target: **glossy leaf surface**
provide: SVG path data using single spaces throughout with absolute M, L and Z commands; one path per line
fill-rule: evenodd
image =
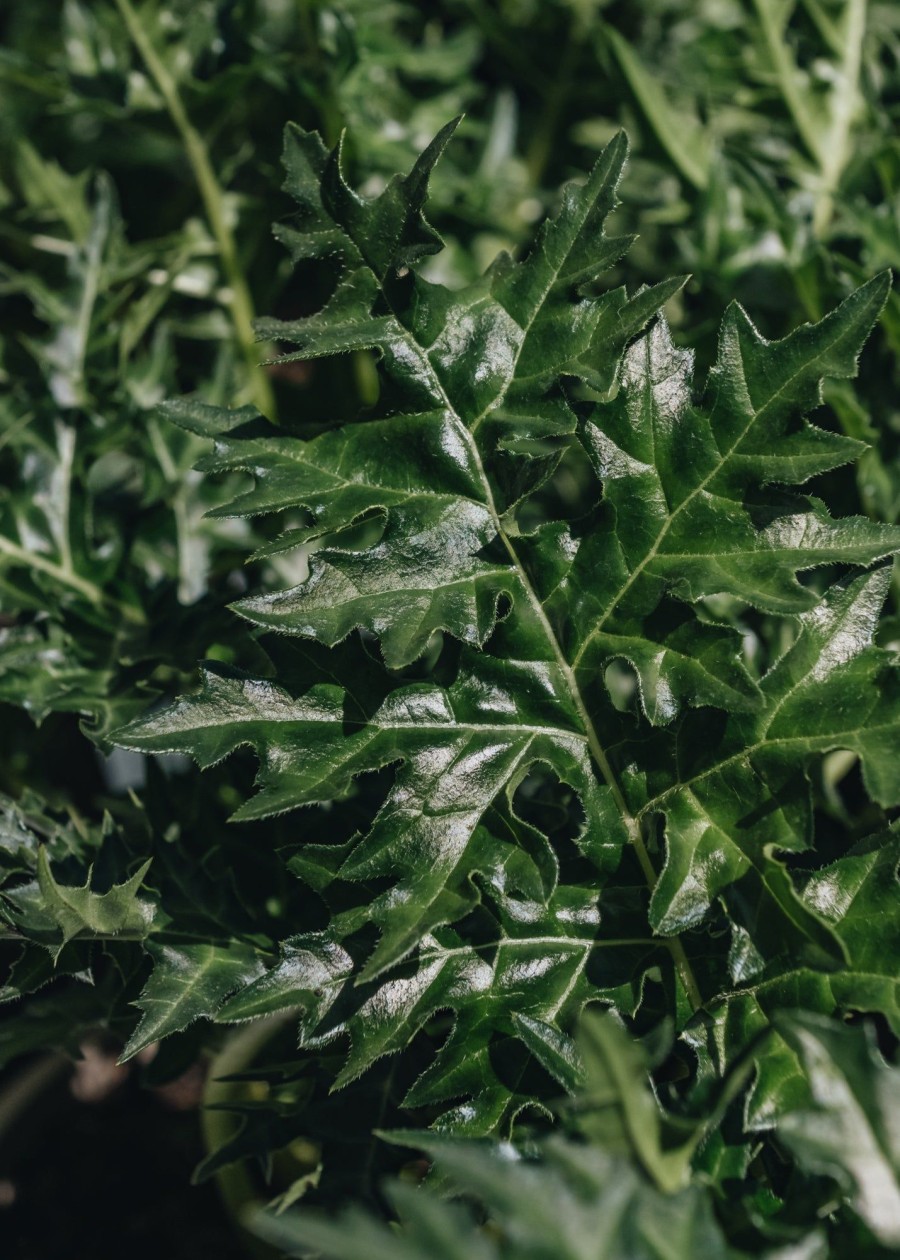
M 422 1248 L 565 1251 L 553 1213 L 567 1190 L 536 1156 L 565 1091 L 584 1090 L 585 1054 L 572 1035 L 585 1002 L 617 1007 L 588 1157 L 609 1158 L 603 1184 L 637 1181 L 612 1251 L 717 1255 L 718 1234 L 682 1231 L 684 1178 L 738 1253 L 876 1258 L 893 1252 L 871 1202 L 891 1160 L 860 1161 L 860 1083 L 897 1059 L 896 622 L 896 583 L 867 563 L 898 518 L 898 298 L 887 297 L 856 373 L 856 347 L 879 303 L 878 271 L 898 267 L 898 18 L 884 0 L 545 3 L 313 4 L 35 0 L 5 12 L 0 75 L 0 306 L 0 787 L 16 799 L 0 806 L 0 1054 L 14 1092 L 28 1059 L 155 1045 L 117 1070 L 152 1090 L 220 1052 L 246 1079 L 216 1082 L 205 1179 L 237 1159 L 279 1204 L 377 1198 L 385 1171 L 418 1179 L 425 1164 L 372 1137 L 372 1128 L 437 1126 L 511 1135 L 533 1172 L 535 1239 L 450 1224 L 437 1202 Z M 208 717 L 170 738 L 234 748 L 200 775 L 181 753 L 110 752 L 112 730 L 194 686 L 196 660 L 212 657 L 200 707 L 250 696 L 217 735 Z M 77 1152 L 74 1126 L 39 1169 L 60 1187 L 36 1226 L 78 1251 L 81 1230 L 136 1216 Z M 555 192 L 624 126 L 634 152 L 609 241 L 600 236 L 623 146 L 617 141 L 582 189 Z M 819 1038 L 816 1065 L 791 1030 L 796 1012 L 877 1035 L 878 1053 Z M 201 1199 L 179 1214 L 179 1249 L 208 1251 Z M 287 197 L 274 187 L 283 125 L 290 117 L 328 141 L 290 129 Z M 559 215 L 524 268 L 499 255 L 521 256 L 544 213 Z M 280 344 L 251 345 L 254 306 Z M 10 1230 L 33 1198 L 18 1174 Z M 415 159 L 448 118 L 465 113 L 457 130 Z M 811 1142 L 788 1145 L 793 1115 Z M 138 1159 L 156 1146 L 142 1119 Z M 396 1230 L 384 1246 L 421 1248 Z M 224 608 L 242 595 L 249 621 Z M 340 164 L 326 151 L 345 132 Z
M 368 774 L 389 776 L 368 826 L 333 846 L 314 833 L 290 867 L 328 906 L 328 926 L 286 938 L 280 962 L 218 1009 L 221 1022 L 301 1007 L 303 1044 L 313 1049 L 348 1034 L 351 1046 L 339 1085 L 406 1045 L 444 1009 L 455 1012 L 454 1030 L 405 1100 L 409 1107 L 458 1101 L 439 1121 L 480 1133 L 510 1122 L 530 1096 L 522 1074 L 529 1061 L 569 1088 L 579 1077 L 570 1028 L 586 1000 L 611 1000 L 633 1015 L 649 969 L 666 978 L 678 1023 L 714 994 L 676 936 L 707 922 L 722 897 L 751 953 L 764 960 L 790 945 L 812 968 L 841 969 L 847 949 L 828 917 L 806 900 L 780 855 L 802 854 L 814 843 L 807 789 L 791 790 L 832 749 L 856 753 L 872 800 L 884 808 L 900 803 L 891 761 L 898 734 L 894 661 L 872 639 L 886 588 L 886 570 L 835 580 L 824 592 L 798 575 L 826 564 L 872 565 L 898 547 L 896 530 L 861 518 L 833 520 L 822 503 L 784 490 L 855 456 L 858 447 L 807 422 L 824 378 L 852 377 L 861 346 L 886 297 L 887 278 L 871 280 L 820 323 L 767 343 L 737 306 L 724 319 L 717 361 L 702 391 L 691 385 L 691 355 L 675 348 L 661 316 L 640 333 L 672 288 L 634 298 L 601 292 L 601 276 L 628 244 L 604 235 L 626 151 L 616 137 L 584 184 L 570 187 L 523 262 L 500 257 L 480 282 L 452 293 L 421 277 L 416 266 L 441 246 L 423 213 L 430 171 L 451 136 L 452 125 L 374 201 L 359 197 L 343 180 L 340 152 L 293 128 L 286 137 L 287 186 L 299 204 L 293 248 L 340 257 L 343 271 L 321 313 L 261 329 L 265 337 L 296 345 L 287 359 L 377 349 L 384 390 L 372 413 L 314 434 L 272 432 L 247 412 L 221 413 L 190 400 L 168 407 L 172 420 L 215 441 L 208 472 L 252 472 L 255 483 L 219 514 L 304 513 L 279 546 L 304 549 L 309 574 L 286 591 L 241 599 L 236 610 L 254 623 L 334 650 L 277 647 L 272 677 L 254 679 L 207 666 L 201 691 L 118 732 L 118 741 L 140 752 L 188 752 L 205 767 L 249 744 L 259 758 L 258 793 L 237 810 L 235 822 L 353 798 Z M 765 614 L 791 616 L 796 639 L 781 659 L 754 671 L 735 628 L 709 614 L 703 601 L 730 598 Z M 554 467 L 587 452 L 594 476 L 577 519 L 552 517 Z M 538 781 L 560 798 L 569 844 L 525 804 Z M 610 667 L 633 669 L 640 706 L 628 717 L 616 705 Z M 683 735 L 713 708 L 724 711 L 715 743 L 692 748 Z M 572 381 L 616 383 L 603 400 L 576 402 Z M 665 819 L 665 861 L 656 868 L 657 819 Z M 615 922 L 624 897 L 635 912 L 625 933 Z M 402 677 L 439 658 L 429 682 Z

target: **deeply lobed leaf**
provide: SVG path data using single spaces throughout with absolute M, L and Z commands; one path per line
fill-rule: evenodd
M 497 1045 L 515 1043 L 567 1088 L 578 1076 L 569 1031 L 584 1002 L 603 998 L 635 1012 L 650 974 L 665 976 L 678 1022 L 716 992 L 676 935 L 706 924 L 723 898 L 749 975 L 794 947 L 808 966 L 830 972 L 848 961 L 842 935 L 801 891 L 779 854 L 800 854 L 814 844 L 805 775 L 833 748 L 858 754 L 872 799 L 884 807 L 898 803 L 890 759 L 897 743 L 896 674 L 890 655 L 872 644 L 886 571 L 840 580 L 823 594 L 804 573 L 824 565 L 872 565 L 900 546 L 897 530 L 859 518 L 833 520 L 821 502 L 785 490 L 856 456 L 860 447 L 803 419 L 820 400 L 821 379 L 849 377 L 887 292 L 887 277 L 872 279 L 821 322 L 767 343 L 737 306 L 725 316 L 716 364 L 703 391 L 692 389 L 690 355 L 675 348 L 658 309 L 674 289 L 598 295 L 600 277 L 628 244 L 603 234 L 626 154 L 623 138 L 612 141 L 584 185 L 569 188 L 523 263 L 502 257 L 470 288 L 451 292 L 421 277 L 415 264 L 440 246 L 423 213 L 429 175 L 453 128 L 445 128 L 407 175 L 367 202 L 344 183 L 339 149 L 328 155 L 317 136 L 290 129 L 286 139 L 287 185 L 300 206 L 291 237 L 295 255 L 340 257 L 342 271 L 332 297 L 316 316 L 262 326 L 262 336 L 294 344 L 289 360 L 376 348 L 384 387 L 373 413 L 315 432 L 272 432 L 246 411 L 222 414 L 190 400 L 168 407 L 171 419 L 216 441 L 207 472 L 252 472 L 256 484 L 218 512 L 245 515 L 301 509 L 306 518 L 276 546 L 305 549 L 309 576 L 288 590 L 241 599 L 236 610 L 259 626 L 332 647 L 331 655 L 275 652 L 276 678 L 252 678 L 207 666 L 201 692 L 124 728 L 118 742 L 143 752 L 186 751 L 208 767 L 247 743 L 260 759 L 259 794 L 236 812 L 238 821 L 353 797 L 361 775 L 397 768 L 363 835 L 301 847 L 290 867 L 328 906 L 328 927 L 286 939 L 281 962 L 218 1009 L 222 1021 L 302 1007 L 304 1044 L 314 1048 L 349 1033 L 352 1049 L 340 1082 L 407 1044 L 442 1008 L 456 1011 L 456 1029 L 407 1099 L 412 1107 L 458 1100 L 442 1122 L 483 1131 L 510 1120 L 533 1095 L 496 1064 Z M 726 596 L 762 613 L 794 618 L 796 641 L 782 658 L 755 676 L 737 628 L 709 614 L 707 601 Z M 563 793 L 578 861 L 521 813 L 520 798 L 537 773 L 549 773 Z M 583 448 L 596 478 L 578 519 L 556 517 L 548 478 Z M 619 662 L 636 673 L 640 710 L 629 718 L 618 710 L 609 668 Z M 443 635 L 462 643 L 425 682 L 402 677 Z M 695 746 L 686 741 L 711 706 L 727 713 L 720 739 Z M 340 644 L 355 630 L 377 641 L 382 657 Z M 618 931 L 616 906 L 624 899 L 637 911 L 630 932 Z M 665 817 L 665 861 L 655 864 L 656 817 Z

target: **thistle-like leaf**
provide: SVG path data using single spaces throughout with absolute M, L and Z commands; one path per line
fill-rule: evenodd
M 92 867 L 83 886 L 69 886 L 59 883 L 53 875 L 45 846 L 38 850 L 36 882 L 18 886 L 6 894 L 15 908 L 14 919 L 31 938 L 44 939 L 50 947 L 57 941 L 62 945 L 77 937 L 120 937 L 142 940 L 150 934 L 154 914 L 153 904 L 137 894 L 151 865 L 149 859 L 127 880 L 101 893 L 91 888 Z
M 675 347 L 658 309 L 680 284 L 602 293 L 603 277 L 629 244 L 604 233 L 625 158 L 624 138 L 613 139 L 584 183 L 568 187 L 523 262 L 500 256 L 477 283 L 450 292 L 415 269 L 441 243 L 423 215 L 429 175 L 451 132 L 445 128 L 410 171 L 369 202 L 346 185 L 339 150 L 328 155 L 318 138 L 290 128 L 286 141 L 288 184 L 300 207 L 290 234 L 295 257 L 324 258 L 339 272 L 332 295 L 318 314 L 290 322 L 265 321 L 261 335 L 294 347 L 287 360 L 376 350 L 382 389 L 377 405 L 351 422 L 272 430 L 246 412 L 220 413 L 191 400 L 168 407 L 171 419 L 216 441 L 207 472 L 251 472 L 255 482 L 218 513 L 292 512 L 291 530 L 262 555 L 304 546 L 309 575 L 292 588 L 242 598 L 236 611 L 263 629 L 293 636 L 296 648 L 272 648 L 273 676 L 256 679 L 208 666 L 200 693 L 124 727 L 118 741 L 142 752 L 184 751 L 206 767 L 248 744 L 259 758 L 258 794 L 238 808 L 236 821 L 351 800 L 375 772 L 381 799 L 356 832 L 329 841 L 326 812 L 310 813 L 290 869 L 323 900 L 330 920 L 323 930 L 289 935 L 279 963 L 217 1010 L 221 1021 L 299 1007 L 304 1044 L 314 1048 L 346 1033 L 352 1046 L 340 1083 L 406 1044 L 442 1010 L 454 1011 L 455 1026 L 406 1099 L 410 1107 L 454 1103 L 441 1122 L 481 1131 L 507 1123 L 546 1087 L 526 1084 L 538 1069 L 570 1088 L 579 1077 L 570 1031 L 584 1003 L 599 998 L 633 1014 L 657 979 L 680 1026 L 721 987 L 724 960 L 714 937 L 676 939 L 706 926 L 723 900 L 733 921 L 733 968 L 764 968 L 788 948 L 813 971 L 841 972 L 849 948 L 833 921 L 804 896 L 789 861 L 814 845 L 807 779 L 821 756 L 838 748 L 858 755 L 871 799 L 884 808 L 899 802 L 891 758 L 899 736 L 895 663 L 873 640 L 887 573 L 835 576 L 827 592 L 800 576 L 823 566 L 870 566 L 900 547 L 900 530 L 863 519 L 833 519 L 822 502 L 786 490 L 857 456 L 859 444 L 808 423 L 825 378 L 848 378 L 887 294 L 887 277 L 872 279 L 823 320 L 769 343 L 736 305 L 724 317 L 717 361 L 703 389 L 693 387 L 691 355 Z M 744 650 L 741 627 L 711 614 L 713 597 L 797 628 L 795 642 L 777 663 L 756 667 Z M 553 480 L 561 461 L 588 483 L 575 511 L 562 511 Z M 612 667 L 634 671 L 639 703 L 627 714 L 611 678 Z M 620 931 L 620 906 L 629 905 L 631 931 Z M 695 738 L 713 720 L 716 738 Z

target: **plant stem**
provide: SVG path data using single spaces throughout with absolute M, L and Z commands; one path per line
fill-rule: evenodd
M 812 158 L 821 166 L 824 156 L 815 124 L 804 100 L 798 79 L 798 71 L 783 33 L 777 22 L 772 0 L 754 0 L 755 6 L 771 62 L 783 97 L 802 140 Z
M 73 571 L 65 569 L 35 552 L 26 550 L 6 537 L 0 536 L 0 553 L 23 565 L 43 572 L 57 581 L 75 590 L 96 606 L 105 606 L 114 609 L 120 613 L 124 619 L 135 625 L 146 625 L 146 617 L 141 609 L 118 600 L 104 592 L 101 587 L 81 577 Z
M 513 541 L 504 529 L 474 435 L 460 421 L 460 427 L 479 470 L 487 505 L 499 537 L 509 555 L 528 600 L 541 627 L 562 675 L 583 727 L 592 756 L 610 790 L 623 821 L 643 874 L 651 893 L 656 887 L 658 876 L 647 848 L 641 825 L 629 808 L 589 713 L 574 671 L 569 663 L 541 602 L 516 551 Z M 661 937 L 671 954 L 688 1000 L 694 1012 L 702 1006 L 702 996 L 682 943 L 677 936 Z
M 838 76 L 830 101 L 831 111 L 831 125 L 824 145 L 820 163 L 822 182 L 813 218 L 813 229 L 816 236 L 821 236 L 830 223 L 834 208 L 834 195 L 849 157 L 852 128 L 857 113 L 863 42 L 866 28 L 867 0 L 847 0 L 843 30 L 843 54 L 840 61 Z
M 313 3 L 309 0 L 301 0 L 299 15 L 315 79 L 318 85 L 318 102 L 324 141 L 330 146 L 337 143 L 344 128 L 344 119 L 340 105 L 335 93 L 330 73 L 319 42 Z
M 850 155 L 852 126 L 857 112 L 860 75 L 867 14 L 867 0 L 847 0 L 839 33 L 841 50 L 836 81 L 830 100 L 830 124 L 826 132 L 820 131 L 803 95 L 798 78 L 798 70 L 777 21 L 772 0 L 754 0 L 767 48 L 783 98 L 803 142 L 819 169 L 819 187 L 813 215 L 813 233 L 820 238 L 829 226 L 834 211 L 834 195 Z
M 226 215 L 224 193 L 216 178 L 204 140 L 189 119 L 174 79 L 155 49 L 130 0 L 114 0 L 131 38 L 164 100 L 171 118 L 181 138 L 202 199 L 210 229 L 217 244 L 230 291 L 229 306 L 235 333 L 246 362 L 255 405 L 273 421 L 277 420 L 274 397 L 270 381 L 259 360 L 268 356 L 264 348 L 257 346 L 253 327 L 254 311 L 249 289 L 239 261 L 235 240 Z
M 234 1100 L 241 1084 L 221 1078 L 233 1076 L 247 1069 L 259 1051 L 292 1015 L 291 1011 L 255 1021 L 239 1028 L 228 1037 L 221 1049 L 210 1062 L 201 1113 L 201 1128 L 207 1153 L 211 1154 L 234 1135 L 234 1116 L 221 1105 Z M 242 1241 L 251 1254 L 262 1260 L 273 1260 L 278 1254 L 240 1223 L 249 1216 L 252 1206 L 262 1207 L 262 1197 L 245 1163 L 241 1161 L 223 1167 L 216 1174 L 216 1183 L 225 1208 L 241 1230 Z
M 85 250 L 85 273 L 83 290 L 74 330 L 76 354 L 72 372 L 73 392 L 78 399 L 82 399 L 84 388 L 85 365 L 93 313 L 98 295 L 103 255 L 109 233 L 110 221 L 110 191 L 108 182 L 105 177 L 100 176 L 97 181 L 98 193 L 97 204 Z
M 45 573 L 61 583 L 77 591 L 94 605 L 105 605 L 117 608 L 125 618 L 136 623 L 142 623 L 144 619 L 143 612 L 131 606 L 123 604 L 109 596 L 96 584 L 81 577 L 70 568 L 66 568 L 49 560 L 38 552 L 27 550 L 6 537 L 0 534 L 0 553 L 21 564 Z
M 690 122 L 674 109 L 656 76 L 650 73 L 633 48 L 613 27 L 606 26 L 606 38 L 624 76 L 655 137 L 676 169 L 696 191 L 703 192 L 708 188 L 710 180 L 709 161 L 709 150 L 701 124 L 695 119 Z
M 827 43 L 832 54 L 840 56 L 842 51 L 842 42 L 841 33 L 835 21 L 827 15 L 820 5 L 819 0 L 801 0 L 803 7 L 824 41 Z
M 184 604 L 191 603 L 191 583 L 188 551 L 190 536 L 190 526 L 189 509 L 186 494 L 188 484 L 171 458 L 158 424 L 154 417 L 148 421 L 148 431 L 153 449 L 166 482 L 172 489 L 172 508 L 175 522 L 178 572 L 178 598 Z

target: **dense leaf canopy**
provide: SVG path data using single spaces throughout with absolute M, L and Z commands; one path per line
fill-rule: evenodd
M 721 899 L 733 924 L 732 969 L 753 976 L 789 953 L 825 971 L 847 964 L 846 949 L 823 904 L 804 895 L 783 863 L 815 842 L 804 774 L 833 749 L 857 753 L 870 796 L 884 808 L 900 803 L 895 768 L 899 716 L 893 659 L 872 639 L 888 579 L 884 568 L 835 579 L 823 592 L 798 577 L 824 565 L 873 566 L 899 545 L 895 530 L 860 518 L 833 519 L 821 502 L 786 489 L 855 455 L 857 445 L 808 423 L 823 377 L 848 377 L 887 292 L 886 278 L 871 280 L 822 321 L 770 344 L 736 306 L 724 318 L 718 359 L 702 392 L 692 390 L 690 354 L 674 349 L 658 306 L 674 288 L 602 292 L 599 277 L 628 243 L 602 234 L 626 153 L 623 138 L 614 139 L 585 183 L 570 188 L 523 263 L 501 258 L 474 287 L 451 293 L 420 277 L 414 263 L 439 245 L 423 214 L 428 174 L 450 134 L 446 128 L 410 172 L 369 203 L 352 192 L 316 135 L 287 132 L 288 187 L 299 203 L 293 248 L 340 250 L 345 270 L 320 314 L 261 330 L 304 358 L 376 347 L 385 383 L 374 412 L 314 435 L 279 433 L 245 413 L 219 413 L 192 401 L 168 407 L 171 419 L 216 439 L 208 471 L 252 471 L 256 485 L 219 513 L 301 509 L 307 518 L 277 545 L 307 549 L 309 573 L 296 587 L 239 600 L 235 610 L 258 625 L 336 649 L 329 654 L 284 651 L 285 671 L 259 679 L 208 666 L 201 691 L 134 723 L 116 737 L 132 750 L 191 753 L 204 767 L 249 744 L 260 758 L 259 791 L 234 816 L 245 820 L 348 797 L 357 775 L 398 767 L 369 829 L 335 847 L 315 835 L 291 863 L 332 909 L 325 927 L 285 939 L 281 961 L 218 1010 L 225 1022 L 302 1006 L 305 1045 L 316 1046 L 349 1032 L 351 1049 L 339 1082 L 405 1045 L 441 1009 L 457 1011 L 453 1033 L 406 1099 L 409 1107 L 454 1102 L 440 1123 L 485 1132 L 510 1121 L 530 1095 L 499 1076 L 491 1058 L 494 1038 L 514 1036 L 564 1086 L 577 1059 L 568 1035 L 585 1001 L 608 1000 L 633 1014 L 649 970 L 674 966 L 673 1011 L 680 1022 L 717 994 L 689 954 L 709 948 L 681 934 L 706 923 Z M 762 612 L 791 616 L 796 634 L 786 653 L 754 678 L 738 633 L 703 601 L 726 595 Z M 548 504 L 546 487 L 565 446 L 581 442 L 596 477 L 594 500 L 581 517 L 523 524 L 529 503 Z M 538 767 L 566 797 L 575 849 L 564 867 L 548 833 L 520 813 L 516 794 Z M 634 671 L 638 708 L 621 714 L 605 682 L 615 661 Z M 452 640 L 429 679 L 409 683 L 402 674 L 436 642 Z M 709 706 L 725 711 L 713 742 L 690 735 Z M 614 906 L 625 896 L 634 908 L 622 937 Z
M 887 116 L 896 22 L 877 5 L 722 5 L 713 41 L 683 5 L 594 24 L 553 3 L 530 22 L 508 5 L 508 39 L 448 1 L 430 26 L 401 6 L 377 17 L 365 3 L 316 8 L 301 78 L 310 97 L 284 135 L 284 212 L 269 243 L 278 99 L 294 99 L 287 18 L 268 17 L 219 65 L 204 34 L 225 20 L 216 4 L 157 23 L 149 7 L 116 0 L 116 15 L 67 3 L 63 26 L 79 70 L 52 69 L 53 102 L 80 100 L 107 160 L 110 119 L 126 120 L 172 176 L 165 109 L 191 154 L 207 224 L 144 240 L 135 201 L 17 144 L 13 188 L 23 203 L 4 251 L 64 259 L 57 272 L 3 270 L 4 292 L 31 306 L 27 335 L 4 346 L 3 471 L 14 469 L 0 501 L 0 699 L 45 724 L 36 735 L 5 734 L 0 824 L 0 932 L 4 959 L 0 1063 L 99 1037 L 151 1085 L 214 1053 L 203 1179 L 250 1159 L 258 1195 L 326 1204 L 363 1196 L 401 1221 L 383 1229 L 361 1212 L 331 1223 L 304 1212 L 259 1226 L 281 1245 L 333 1255 L 619 1256 L 888 1255 L 900 1246 L 896 1093 L 900 706 L 890 559 L 900 548 L 888 453 L 897 304 L 885 266 L 900 258 L 886 208 L 897 173 L 872 121 Z M 488 102 L 472 66 L 538 66 L 542 38 L 578 67 L 598 57 L 620 97 L 554 95 L 546 129 L 521 83 Z M 246 134 L 223 191 L 177 94 L 203 114 L 239 113 Z M 617 201 L 628 144 L 611 122 L 622 112 L 639 149 Z M 35 68 L 0 58 L 2 99 Z M 475 1215 L 439 1200 L 449 1188 L 473 1201 Z M 545 185 L 580 168 L 591 172 L 554 194 Z M 276 317 L 251 323 L 251 291 Z M 382 1172 L 405 1175 L 379 1199 Z

